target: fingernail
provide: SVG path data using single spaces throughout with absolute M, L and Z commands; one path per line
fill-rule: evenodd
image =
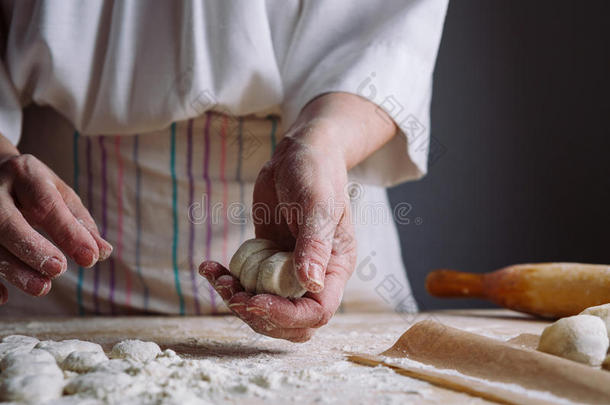
M 47 281 L 39 278 L 34 277 L 27 281 L 26 288 L 27 292 L 35 296 L 40 296 L 49 291 L 50 283 L 47 286 Z
M 104 240 L 102 240 L 102 248 L 100 249 L 99 260 L 102 261 L 107 259 L 111 254 L 113 250 L 113 246 L 111 244 Z
M 54 257 L 48 257 L 43 260 L 41 267 L 41 271 L 50 277 L 55 277 L 63 273 L 66 269 L 63 262 L 59 259 Z
M 305 286 L 307 290 L 315 293 L 323 290 L 324 286 L 324 273 L 322 268 L 318 265 L 314 263 L 310 263 L 307 272 L 308 280 Z
M 263 309 L 259 307 L 253 306 L 251 306 L 246 308 L 246 311 L 257 316 L 262 317 L 268 316 L 268 311 Z
M 82 267 L 87 267 L 87 268 L 92 266 L 96 263 L 98 258 L 94 251 L 88 248 L 82 247 L 75 252 L 74 256 L 77 262 L 84 263 Z

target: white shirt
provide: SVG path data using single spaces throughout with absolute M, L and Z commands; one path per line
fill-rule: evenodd
M 109 242 L 124 246 L 109 263 L 100 264 L 99 277 L 73 267 L 55 283 L 46 303 L 17 299 L 13 288 L 6 311 L 77 308 L 99 313 L 113 313 L 104 307 L 126 306 L 138 310 L 168 313 L 179 313 L 171 266 L 180 276 L 180 313 L 207 313 L 209 305 L 197 302 L 197 296 L 210 289 L 188 275 L 195 262 L 234 250 L 253 231 L 227 222 L 213 225 L 207 233 L 200 227 L 192 227 L 182 212 L 188 208 L 189 186 L 198 197 L 209 191 L 209 185 L 195 174 L 184 172 L 184 162 L 191 159 L 195 170 L 209 157 L 208 180 L 211 184 L 213 203 L 227 200 L 219 190 L 225 190 L 229 201 L 251 202 L 251 189 L 259 169 L 269 157 L 275 143 L 266 134 L 275 126 L 264 118 L 269 112 L 280 116 L 282 128 L 287 129 L 307 102 L 322 93 L 338 91 L 360 94 L 386 110 L 402 130 L 388 144 L 350 171 L 350 179 L 366 184 L 355 206 L 361 206 L 365 220 L 355 223 L 358 245 L 358 266 L 345 291 L 346 308 L 363 309 L 374 307 L 413 309 L 414 304 L 401 260 L 398 240 L 383 186 L 422 176 L 426 171 L 429 136 L 429 108 L 433 69 L 447 4 L 446 0 L 341 1 L 337 0 L 197 1 L 176 2 L 43 0 L 19 1 L 0 0 L 0 132 L 16 144 L 22 135 L 25 145 L 94 205 L 89 208 L 99 225 L 108 205 L 106 231 Z M 223 121 L 252 114 L 257 118 L 238 119 L 264 143 L 251 158 L 232 160 L 238 146 L 233 142 L 220 143 Z M 198 143 L 186 159 L 188 122 L 194 122 L 196 137 L 205 122 L 208 109 L 222 113 L 211 127 L 211 154 Z M 170 173 L 167 139 L 176 121 L 176 173 Z M 171 246 L 172 210 L 181 212 L 174 237 L 180 241 L 174 253 L 177 260 L 172 264 Z M 133 193 L 136 184 L 133 176 L 137 167 L 141 167 L 141 208 Z M 150 302 L 140 306 L 138 276 L 151 294 Z M 49 108 L 24 115 L 23 109 L 32 103 Z M 177 182 L 178 205 L 171 203 L 171 181 Z M 139 141 L 128 139 L 119 143 L 113 135 L 125 136 L 139 133 Z M 143 210 L 142 223 L 134 228 L 135 219 L 133 212 Z M 92 135 L 107 135 L 107 140 L 86 141 Z M 234 177 L 222 174 L 236 167 L 242 171 Z M 123 276 L 133 281 L 125 294 Z M 85 171 L 90 165 L 93 181 L 88 181 Z M 88 195 L 105 196 L 103 204 Z M 139 161 L 131 158 L 139 145 Z M 72 164 L 72 150 L 79 152 Z M 76 140 L 72 135 L 75 128 L 80 134 Z M 186 246 L 190 236 L 194 246 Z
M 429 108 L 432 74 L 448 0 L 302 0 L 159 1 L 152 3 L 136 0 L 114 1 L 87 0 L 2 0 L 2 23 L 0 34 L 0 132 L 16 144 L 21 134 L 22 108 L 31 103 L 50 106 L 70 121 L 83 134 L 128 134 L 152 131 L 198 115 L 211 107 L 239 116 L 271 110 L 280 110 L 285 129 L 294 121 L 301 108 L 315 96 L 333 90 L 360 94 L 386 109 L 410 141 L 396 138 L 354 170 L 352 176 L 365 182 L 386 185 L 422 176 L 426 172 L 429 137 Z

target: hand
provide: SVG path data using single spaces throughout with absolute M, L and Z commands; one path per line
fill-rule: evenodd
M 200 268 L 201 272 L 213 285 L 232 311 L 260 333 L 297 342 L 309 340 L 315 329 L 327 323 L 340 304 L 344 287 L 355 267 L 356 255 L 354 232 L 350 222 L 349 202 L 344 191 L 347 181 L 346 167 L 341 155 L 330 149 L 318 148 L 309 144 L 299 137 L 302 132 L 316 131 L 325 137 L 332 137 L 332 131 L 320 125 L 313 124 L 292 130 L 280 143 L 272 159 L 261 171 L 256 182 L 254 193 L 253 215 L 257 237 L 273 240 L 286 250 L 294 250 L 295 267 L 299 281 L 308 291 L 304 297 L 292 300 L 269 294 L 253 294 L 244 292 L 239 280 L 231 275 L 226 268 L 215 262 L 204 262 Z
M 252 213 L 257 237 L 273 240 L 286 250 L 294 250 L 294 263 L 299 281 L 308 291 L 302 298 L 288 299 L 269 294 L 252 294 L 244 291 L 238 279 L 219 263 L 207 261 L 200 265 L 200 274 L 206 277 L 234 313 L 259 333 L 296 342 L 307 341 L 317 328 L 327 323 L 340 304 L 345 285 L 354 270 L 356 261 L 356 242 L 350 216 L 350 207 L 346 191 L 347 171 L 379 148 L 396 133 L 396 126 L 377 106 L 357 96 L 343 93 L 329 93 L 314 100 L 305 107 L 292 127 L 288 130 L 271 160 L 262 169 L 255 184 Z
M 16 150 L 0 159 L 0 276 L 23 291 L 33 296 L 43 296 L 51 290 L 51 280 L 61 275 L 67 269 L 67 260 L 60 248 L 79 265 L 85 267 L 91 267 L 99 260 L 103 260 L 109 256 L 113 247 L 101 237 L 95 223 L 75 192 L 46 166 L 32 155 L 19 155 Z M 8 298 L 7 288 L 0 283 L 0 304 L 4 304 Z M 44 231 L 57 246 L 40 233 L 36 229 Z

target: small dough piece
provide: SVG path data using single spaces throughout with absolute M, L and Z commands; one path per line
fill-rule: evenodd
M 229 264 L 229 270 L 235 277 L 240 278 L 242 267 L 248 258 L 250 256 L 263 250 L 272 249 L 279 250 L 278 246 L 270 240 L 254 238 L 247 240 L 243 243 L 232 257 Z
M 608 334 L 609 339 L 610 337 L 610 303 L 601 305 L 598 306 L 590 307 L 581 312 L 581 315 L 590 315 L 598 317 L 604 321 Z
M 545 328 L 539 341 L 538 350 L 544 352 L 582 363 L 594 366 L 598 366 L 604 361 L 609 345 L 609 340 L 604 322 L 600 318 L 590 315 L 578 315 L 564 318 L 563 318 Z
M 63 375 L 61 374 L 30 374 L 0 379 L 0 401 L 13 401 L 23 403 L 40 404 L 50 400 L 60 398 L 62 394 L 64 384 L 63 379 Z
M 2 339 L 2 343 L 18 343 L 24 345 L 31 345 L 29 344 L 36 345 L 39 341 L 39 340 L 33 337 L 22 335 L 8 335 L 10 336 L 6 336 Z
M 102 347 L 96 343 L 74 339 L 69 340 L 65 340 L 57 342 L 49 340 L 39 342 L 35 347 L 39 349 L 45 350 L 52 354 L 55 358 L 57 363 L 61 364 L 69 354 L 75 351 L 94 351 L 103 353 Z
M 89 371 L 98 365 L 109 360 L 103 352 L 93 351 L 74 351 L 67 356 L 61 364 L 62 369 L 80 373 Z
M 57 373 L 61 374 L 61 370 L 57 366 L 55 359 L 51 354 L 46 351 L 38 349 L 34 349 L 29 352 L 14 352 L 5 356 L 0 363 L 0 368 L 1 372 L 0 377 L 4 378 L 12 376 L 21 375 L 41 373 L 42 374 L 48 373 L 49 374 Z
M 29 352 L 39 343 L 38 339 L 32 337 L 20 335 L 10 335 L 3 338 L 0 344 L 0 360 L 10 353 L 21 352 Z
M 261 262 L 277 253 L 278 251 L 274 249 L 266 249 L 250 255 L 242 266 L 240 277 L 240 281 L 245 290 L 249 292 L 257 292 L 257 283 L 260 265 Z
M 63 374 L 57 365 L 53 356 L 45 350 L 34 349 L 29 352 L 14 352 L 5 356 L 0 364 L 1 369 L 0 378 L 0 401 L 15 401 L 35 403 L 41 403 L 61 396 L 63 388 Z
M 262 262 L 259 267 L 257 293 L 270 293 L 285 297 L 297 298 L 302 296 L 306 291 L 301 285 L 298 280 L 296 274 L 293 264 L 293 252 L 278 252 Z
M 115 358 L 129 359 L 141 362 L 146 362 L 155 359 L 157 355 L 161 353 L 160 347 L 155 342 L 146 342 L 138 340 L 124 340 L 114 345 L 110 354 L 110 358 Z

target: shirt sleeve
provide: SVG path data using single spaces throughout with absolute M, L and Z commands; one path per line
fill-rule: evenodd
M 22 116 L 22 110 L 17 91 L 11 80 L 7 69 L 6 58 L 6 44 L 8 36 L 8 25 L 5 19 L 4 10 L 0 7 L 0 133 L 11 141 L 15 146 L 18 142 L 21 134 Z
M 399 130 L 392 140 L 350 171 L 351 179 L 365 183 L 388 186 L 407 180 L 419 178 L 427 172 L 428 152 L 430 141 L 429 109 L 432 87 L 432 76 L 446 12 L 447 0 L 387 0 L 376 2 L 365 0 L 324 1 L 310 0 L 304 2 L 284 62 L 280 68 L 284 87 L 283 119 L 286 126 L 291 125 L 303 107 L 315 97 L 328 92 L 346 92 L 359 95 L 375 103 L 393 119 Z

